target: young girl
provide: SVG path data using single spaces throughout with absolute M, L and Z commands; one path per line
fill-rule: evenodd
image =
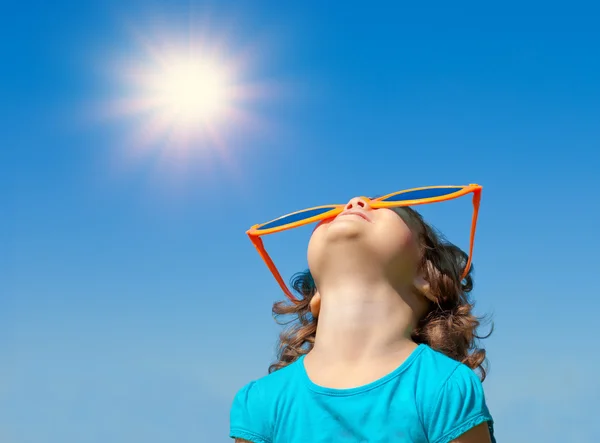
M 270 366 L 270 374 L 245 386 L 236 395 L 231 411 L 230 437 L 237 442 L 270 443 L 302 443 L 335 442 L 494 443 L 492 418 L 487 408 L 481 382 L 475 371 L 485 378 L 485 351 L 476 345 L 478 323 L 468 297 L 473 281 L 470 273 L 460 279 L 468 256 L 457 247 L 441 239 L 417 212 L 407 207 L 392 209 L 371 209 L 369 199 L 353 198 L 336 218 L 321 222 L 313 232 L 308 247 L 309 271 L 294 278 L 292 286 L 301 297 L 298 303 L 276 303 L 273 308 L 274 315 L 293 315 L 297 321 L 296 326 L 282 334 L 277 362 Z

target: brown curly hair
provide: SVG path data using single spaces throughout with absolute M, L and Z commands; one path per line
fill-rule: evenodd
M 479 340 L 489 337 L 492 331 L 485 336 L 480 336 L 475 332 L 483 320 L 472 313 L 474 305 L 469 296 L 473 288 L 472 266 L 466 277 L 461 280 L 461 275 L 467 262 L 467 254 L 455 245 L 449 242 L 439 233 L 426 223 L 418 212 L 408 207 L 393 209 L 405 222 L 418 239 L 422 252 L 420 270 L 430 285 L 431 292 L 437 302 L 430 302 L 429 310 L 419 322 L 412 334 L 412 338 L 415 343 L 424 344 L 480 372 L 481 381 L 485 379 L 487 366 L 486 351 L 479 346 Z M 316 287 L 309 270 L 297 274 L 292 278 L 291 287 L 299 295 L 298 302 L 281 301 L 274 304 L 272 310 L 277 323 L 290 326 L 280 334 L 276 361 L 268 368 L 270 373 L 289 365 L 311 350 L 314 344 L 318 320 L 311 315 L 310 302 L 316 291 Z M 282 321 L 283 317 L 292 317 L 287 321 Z

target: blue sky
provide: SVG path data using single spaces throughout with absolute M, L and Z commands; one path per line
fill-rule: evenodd
M 596 283 L 598 252 L 600 108 L 599 10 L 590 4 L 519 3 L 450 5 L 346 2 L 335 7 L 318 2 L 146 2 L 56 2 L 12 3 L 0 20 L 0 51 L 3 59 L 0 88 L 0 401 L 0 440 L 5 443 L 227 442 L 229 404 L 237 388 L 267 372 L 279 331 L 270 316 L 271 303 L 283 295 L 243 232 L 251 225 L 303 207 L 423 185 L 481 183 L 484 189 L 475 253 L 477 311 L 494 315 L 495 333 L 486 342 L 492 370 L 484 384 L 500 442 L 596 442 L 599 434 L 595 423 L 600 384 L 593 368 L 599 367 Z M 119 60 L 137 63 L 147 59 L 143 42 L 168 40 L 180 44 L 199 34 L 208 42 L 221 42 L 222 57 L 244 59 L 238 81 L 260 86 L 262 93 L 242 105 L 252 123 L 221 122 L 219 150 L 210 139 L 200 139 L 181 152 L 161 138 L 141 147 L 134 137 L 147 116 L 105 116 L 105 106 L 129 92 L 118 80 Z M 470 203 L 465 199 L 422 209 L 428 219 L 458 245 L 467 247 Z M 310 230 L 300 230 L 266 238 L 267 246 L 287 278 L 306 267 L 305 248 Z

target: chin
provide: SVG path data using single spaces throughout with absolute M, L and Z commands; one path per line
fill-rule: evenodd
M 361 237 L 364 232 L 364 226 L 360 226 L 362 222 L 353 220 L 345 220 L 341 219 L 333 222 L 328 225 L 325 237 L 329 241 L 337 241 L 347 239 L 355 239 Z
M 347 257 L 357 255 L 363 256 L 368 255 L 369 246 L 364 228 L 360 222 L 348 221 L 341 220 L 329 223 L 315 230 L 309 242 L 307 254 L 310 268 L 315 265 L 319 268 L 323 265 L 332 262 L 344 261 Z

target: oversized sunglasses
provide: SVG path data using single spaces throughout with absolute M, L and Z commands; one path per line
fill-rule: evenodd
M 435 186 L 415 188 L 396 192 L 372 199 L 367 199 L 372 209 L 403 207 L 420 205 L 445 201 L 455 199 L 471 193 L 473 194 L 473 211 L 470 235 L 470 244 L 467 262 L 461 278 L 465 278 L 470 270 L 482 187 L 476 184 L 471 184 L 467 186 Z M 264 248 L 261 236 L 275 233 L 305 225 L 333 218 L 340 214 L 347 204 L 333 204 L 314 207 L 291 213 L 265 223 L 254 225 L 248 230 L 247 234 L 287 297 L 294 302 L 298 301 L 287 286 L 274 263 Z

